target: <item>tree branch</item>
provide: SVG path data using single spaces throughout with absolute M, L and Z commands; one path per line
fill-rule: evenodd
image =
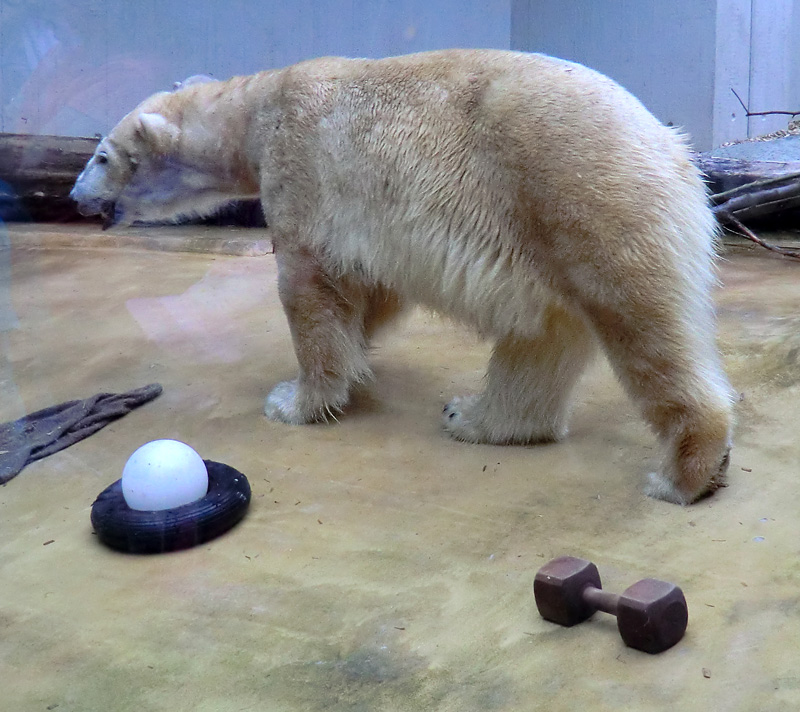
M 800 111 L 795 112 L 775 110 L 774 111 L 754 112 L 750 111 L 736 91 L 731 86 L 731 90 L 743 108 L 747 117 L 754 116 L 779 115 L 786 115 L 794 117 L 800 115 Z

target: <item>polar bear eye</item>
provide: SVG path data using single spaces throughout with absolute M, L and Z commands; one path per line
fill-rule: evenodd
M 96 161 L 97 163 L 102 165 L 107 163 L 108 162 L 108 158 L 107 154 L 103 153 L 99 153 L 96 157 Z

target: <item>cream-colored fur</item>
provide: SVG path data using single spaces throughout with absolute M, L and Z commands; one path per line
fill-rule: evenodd
M 579 65 L 539 55 L 496 51 L 443 51 L 378 60 L 319 59 L 279 70 L 154 95 L 128 115 L 101 143 L 72 192 L 82 209 L 121 223 L 207 212 L 228 200 L 259 195 L 274 238 L 280 277 L 279 287 L 300 366 L 298 379 L 274 387 L 264 408 L 271 419 L 297 424 L 327 419 L 345 408 L 353 385 L 371 377 L 367 351 L 372 332 L 413 302 L 469 323 L 496 342 L 483 393 L 453 400 L 444 410 L 443 427 L 455 438 L 473 442 L 524 443 L 558 440 L 566 435 L 572 390 L 598 342 L 664 447 L 664 462 L 647 487 L 653 496 L 685 504 L 718 487 L 725 472 L 731 440 L 731 392 L 714 345 L 715 324 L 711 300 L 714 224 L 702 182 L 678 133 L 658 123 L 635 98 L 606 77 Z

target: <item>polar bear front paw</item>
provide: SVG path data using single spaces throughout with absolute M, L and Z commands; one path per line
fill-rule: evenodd
M 650 472 L 647 477 L 647 482 L 645 488 L 645 494 L 650 497 L 672 503 L 683 505 L 689 505 L 697 498 L 686 493 L 680 491 L 673 482 L 662 473 L 658 472 Z
M 304 424 L 311 421 L 303 416 L 298 406 L 298 395 L 299 385 L 298 380 L 278 383 L 265 399 L 264 413 L 270 420 L 290 424 Z
M 462 397 L 454 397 L 444 408 L 442 418 L 443 429 L 455 439 L 475 443 L 486 442 L 486 439 L 474 422 L 478 405 L 479 396 L 474 395 Z

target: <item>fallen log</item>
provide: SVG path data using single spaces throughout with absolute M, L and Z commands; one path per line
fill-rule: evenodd
M 738 219 L 748 221 L 779 215 L 800 207 L 800 171 L 769 179 L 754 181 L 721 193 L 713 194 L 711 198 L 715 213 L 735 213 Z
M 693 161 L 705 176 L 710 190 L 712 194 L 722 193 L 749 183 L 776 178 L 790 174 L 800 172 L 800 161 L 757 161 L 715 156 L 710 153 L 698 153 L 693 155 Z
M 93 153 L 98 142 L 97 138 L 82 138 L 9 134 L 0 134 L 0 218 L 7 220 L 26 220 L 67 222 L 82 219 L 68 195 L 77 177 Z
M 755 234 L 745 223 L 766 225 L 770 227 L 785 227 L 788 222 L 794 227 L 800 217 L 800 162 L 756 161 L 715 157 L 708 154 L 697 154 L 695 161 L 707 178 L 711 191 L 711 201 L 715 215 L 722 226 L 733 230 L 741 236 L 769 250 L 794 259 L 800 259 L 800 252 L 766 242 Z
M 12 221 L 59 222 L 90 221 L 99 223 L 99 218 L 85 218 L 78 213 L 75 204 L 68 196 L 71 189 L 99 142 L 99 138 L 84 138 L 0 133 L 0 220 Z M 259 201 L 240 201 L 224 208 L 211 218 L 191 222 L 206 224 L 264 227 L 263 213 Z
M 707 154 L 697 154 L 695 162 L 707 178 L 715 211 L 719 215 L 732 213 L 742 222 L 748 222 L 769 220 L 774 221 L 789 216 L 792 220 L 798 216 L 792 213 L 800 208 L 800 162 L 754 161 L 714 157 Z

